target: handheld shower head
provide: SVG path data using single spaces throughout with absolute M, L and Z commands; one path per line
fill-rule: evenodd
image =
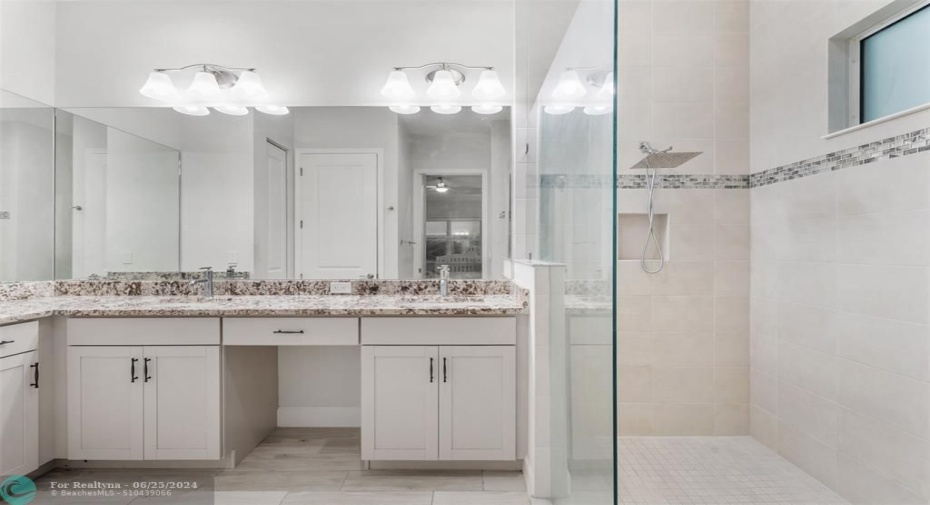
M 696 157 L 703 152 L 688 152 L 672 153 L 672 146 L 664 150 L 658 150 L 653 147 L 646 141 L 640 143 L 639 149 L 647 156 L 631 167 L 633 169 L 668 169 L 675 168 Z

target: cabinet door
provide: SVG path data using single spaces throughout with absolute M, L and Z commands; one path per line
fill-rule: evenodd
M 87 347 L 68 347 L 68 429 L 69 459 L 143 460 L 143 351 L 142 347 Z
M 184 459 L 213 460 L 220 459 L 220 367 L 218 346 L 155 346 L 144 348 L 143 375 L 145 406 L 145 444 L 144 455 L 146 460 L 179 460 Z
M 362 354 L 362 460 L 436 460 L 438 456 L 438 388 L 439 382 L 438 348 L 434 346 L 363 346 Z
M 38 395 L 36 371 L 37 352 L 33 351 L 0 359 L 0 436 L 0 475 L 24 475 L 38 468 Z
M 440 351 L 440 434 L 439 457 L 443 460 L 514 460 L 516 447 L 515 350 L 514 346 L 441 346 Z

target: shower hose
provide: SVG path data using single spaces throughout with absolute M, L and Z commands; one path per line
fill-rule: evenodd
M 646 185 L 648 200 L 648 208 L 647 212 L 649 229 L 647 235 L 644 245 L 641 258 L 641 267 L 647 274 L 656 274 L 662 270 L 665 262 L 661 247 L 655 231 L 654 215 L 654 198 L 655 184 L 657 172 L 656 168 L 646 168 Z M 647 262 L 647 253 L 649 248 L 650 242 L 654 244 L 657 252 L 659 262 L 658 267 L 653 270 L 650 269 Z

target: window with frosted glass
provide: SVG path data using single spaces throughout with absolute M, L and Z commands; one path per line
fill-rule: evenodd
M 863 123 L 925 104 L 930 103 L 930 6 L 926 6 L 860 41 L 861 75 L 860 97 L 861 119 Z

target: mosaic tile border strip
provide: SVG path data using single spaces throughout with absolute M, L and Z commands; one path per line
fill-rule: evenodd
M 750 175 L 681 174 L 661 174 L 656 175 L 656 188 L 661 189 L 750 189 Z M 610 187 L 613 183 L 611 175 L 561 175 L 545 174 L 540 177 L 540 186 L 545 189 L 558 189 L 562 188 L 579 189 L 600 189 Z M 646 174 L 622 174 L 617 176 L 616 189 L 646 189 Z
M 846 149 L 762 171 L 751 175 L 750 186 L 753 188 L 810 176 L 825 172 L 848 168 L 930 151 L 930 127 L 919 130 Z

